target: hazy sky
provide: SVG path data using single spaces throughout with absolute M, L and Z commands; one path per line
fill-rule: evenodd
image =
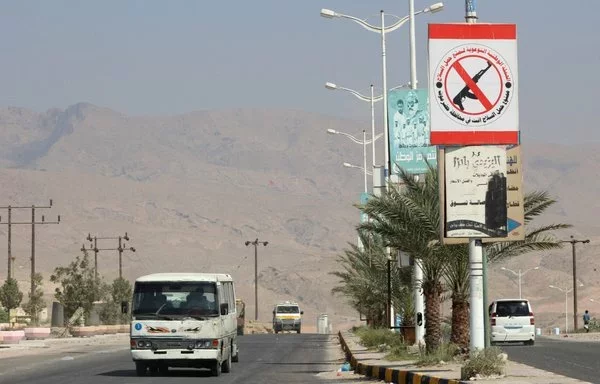
M 236 0 L 98 0 L 94 1 L 24 0 L 0 0 L 0 106 L 19 106 L 41 111 L 54 107 L 64 108 L 82 100 L 130 114 L 145 115 L 175 114 L 204 109 L 240 107 L 290 108 L 367 120 L 370 115 L 369 105 L 341 92 L 327 91 L 322 84 L 329 81 L 366 93 L 370 84 L 381 85 L 380 37 L 347 20 L 322 18 L 318 14 L 323 7 L 378 23 L 379 9 L 403 17 L 408 11 L 408 0 Z M 524 139 L 574 143 L 600 139 L 597 118 L 600 114 L 596 101 L 600 90 L 600 34 L 597 29 L 600 0 L 559 1 L 541 0 L 478 0 L 477 9 L 481 22 L 514 22 L 518 26 L 521 130 Z M 464 0 L 447 0 L 445 10 L 434 15 L 417 16 L 417 61 L 420 85 L 426 87 L 426 28 L 428 22 L 460 22 L 464 20 Z M 388 35 L 388 83 L 389 87 L 409 81 L 408 50 L 408 29 L 407 25 Z M 436 1 L 415 0 L 417 10 Z

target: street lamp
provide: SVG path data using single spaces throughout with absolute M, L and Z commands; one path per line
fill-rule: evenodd
M 568 331 L 568 293 L 569 293 L 574 290 L 572 289 L 574 288 L 564 288 L 564 289 L 553 285 L 549 285 L 550 288 L 556 289 L 564 293 L 565 293 L 565 333 L 569 332 Z M 580 282 L 579 287 L 580 287 L 584 286 Z
M 391 25 L 385 27 L 385 15 L 383 9 L 380 13 L 380 18 L 381 22 L 380 26 L 376 26 L 356 17 L 339 13 L 329 9 L 322 9 L 320 13 L 322 17 L 328 18 L 332 18 L 336 17 L 348 19 L 360 25 L 369 31 L 381 34 L 382 66 L 382 76 L 384 112 L 383 110 L 384 133 L 385 151 L 384 177 L 388 178 L 390 166 L 388 129 L 389 131 L 388 119 L 387 92 L 388 94 L 387 81 L 387 74 L 386 51 L 385 35 L 398 29 L 416 15 L 423 13 L 434 13 L 443 10 L 443 3 L 439 2 L 421 10 L 416 12 L 411 12 L 411 15 L 400 18 Z M 412 44 L 415 39 L 411 39 Z
M 577 300 L 577 287 L 576 282 L 577 278 L 576 271 L 576 249 L 575 245 L 578 243 L 588 244 L 591 241 L 589 239 L 581 240 L 574 239 L 574 235 L 570 235 L 570 240 L 560 241 L 560 243 L 571 243 L 572 247 L 572 258 L 573 280 L 573 294 L 574 298 L 573 302 L 574 330 L 578 329 Z
M 361 170 L 364 171 L 364 168 L 360 166 L 355 165 L 347 162 L 344 162 L 343 165 L 344 167 L 351 168 L 356 168 Z M 372 175 L 372 172 L 367 170 L 366 172 L 368 175 Z
M 257 239 L 253 241 L 246 241 L 245 244 L 246 246 L 253 245 L 255 249 L 255 279 L 254 283 L 255 287 L 255 321 L 258 321 L 258 290 L 257 285 L 258 275 L 257 271 L 258 267 L 257 260 L 257 253 L 258 245 L 261 244 L 266 247 L 268 245 L 268 241 L 259 241 L 257 237 Z
M 340 134 L 349 138 L 355 143 L 363 145 L 363 167 L 358 167 L 364 170 L 364 192 L 368 194 L 368 189 L 367 174 L 373 174 L 368 172 L 367 167 L 367 145 L 370 143 L 374 143 L 377 139 L 381 137 L 381 134 L 375 136 L 370 140 L 366 140 L 366 133 L 363 129 L 363 138 L 364 139 L 360 140 L 350 134 L 332 129 L 327 129 L 327 134 Z
M 501 266 L 501 270 L 504 270 L 512 273 L 516 276 L 518 277 L 519 298 L 520 300 L 522 297 L 522 276 L 523 276 L 530 271 L 539 269 L 539 265 L 538 267 L 532 268 L 525 271 L 523 273 L 521 269 L 520 269 L 516 272 L 510 269 Z
M 349 168 L 356 168 L 361 170 L 362 172 L 363 170 L 364 178 L 364 192 L 368 194 L 367 175 L 371 175 L 374 174 L 363 167 L 346 162 L 344 162 L 343 165 L 344 167 Z
M 371 113 L 371 137 L 380 137 L 380 135 L 375 136 L 375 119 L 374 104 L 379 101 L 383 99 L 383 95 L 374 96 L 374 87 L 371 83 L 370 88 L 370 98 L 352 89 L 344 87 L 339 86 L 334 83 L 326 82 L 325 84 L 325 88 L 331 90 L 340 90 L 348 92 L 352 94 L 359 99 L 370 103 Z M 375 142 L 373 139 L 372 144 L 372 162 L 373 170 L 376 166 L 376 157 Z M 408 84 L 403 84 L 394 87 L 389 90 L 390 91 L 397 89 L 402 88 L 408 87 Z

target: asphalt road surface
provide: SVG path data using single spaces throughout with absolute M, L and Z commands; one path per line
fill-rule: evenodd
M 600 342 L 571 341 L 552 339 L 537 336 L 534 346 L 529 346 L 513 345 L 500 347 L 508 354 L 510 360 L 511 360 L 544 370 L 581 380 L 594 383 L 600 383 Z
M 181 383 L 321 383 L 325 380 L 329 383 L 336 383 L 334 372 L 340 367 L 341 351 L 335 335 L 301 334 L 262 334 L 240 336 L 240 363 L 233 363 L 232 373 L 224 373 L 219 377 L 213 377 L 208 370 L 186 369 L 171 369 L 167 375 L 138 377 L 131 359 L 128 345 L 75 345 L 57 350 L 0 359 L 0 383 L 21 384 L 53 384 L 158 383 L 162 384 Z

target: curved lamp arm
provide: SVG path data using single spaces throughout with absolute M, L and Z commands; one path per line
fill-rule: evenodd
M 378 33 L 382 34 L 382 30 L 386 33 L 392 32 L 398 29 L 411 18 L 407 16 L 400 18 L 398 16 L 398 21 L 393 24 L 389 26 L 380 27 L 373 25 L 362 19 L 352 16 L 344 14 L 338 13 L 334 11 L 327 9 L 322 9 L 320 14 L 324 17 L 329 18 L 337 17 L 344 18 L 348 19 L 360 25 L 364 28 L 372 32 Z M 432 4 L 432 5 L 414 13 L 415 16 L 422 13 L 434 13 L 442 10 L 444 6 L 442 2 Z
M 350 93 L 362 101 L 371 102 L 371 97 L 363 95 L 359 92 L 352 89 L 340 86 L 330 82 L 326 82 L 324 87 L 330 90 L 341 90 L 346 91 Z M 409 83 L 405 83 L 391 88 L 387 92 L 392 91 L 401 88 L 405 88 L 409 87 Z M 373 96 L 373 102 L 377 102 L 383 100 L 383 95 Z
M 368 175 L 372 175 L 372 172 L 369 171 L 364 169 L 363 167 L 351 164 L 352 163 L 344 162 L 343 165 L 344 167 L 349 168 L 355 168 L 359 169 L 364 172 Z
M 337 89 L 346 91 L 352 94 L 359 99 L 365 101 L 370 102 L 371 100 L 371 98 L 364 95 L 354 90 L 347 88 L 339 86 L 338 85 Z M 383 96 L 379 96 L 379 100 L 376 98 L 373 99 L 373 101 L 378 101 L 383 98 L 381 97 Z
M 499 269 L 504 270 L 510 272 L 516 276 L 520 276 L 518 275 L 520 274 L 512 270 L 505 267 L 502 267 Z
M 361 145 L 370 144 L 373 142 L 373 139 L 370 139 L 365 142 L 364 141 L 357 138 L 350 134 L 332 129 L 327 129 L 327 133 L 332 134 L 340 134 L 347 137 L 354 142 Z M 374 141 L 375 141 L 384 135 L 382 133 L 375 135 Z
M 521 276 L 523 276 L 527 273 L 533 270 L 537 270 L 539 269 L 539 265 L 538 267 L 535 267 L 527 270 L 521 273 Z
M 346 91 L 350 93 L 359 99 L 364 101 L 371 102 L 371 97 L 367 96 L 364 95 L 359 92 L 352 89 L 336 85 L 335 83 L 327 82 L 325 84 L 325 88 L 329 89 L 330 90 L 341 90 Z M 383 97 L 379 95 L 377 100 L 374 96 L 373 101 L 377 101 Z

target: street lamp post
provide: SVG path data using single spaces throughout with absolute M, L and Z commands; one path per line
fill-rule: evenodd
M 344 161 L 343 166 L 347 168 L 355 168 L 359 169 L 363 172 L 364 176 L 364 193 L 368 193 L 367 175 L 372 175 L 372 172 L 368 171 L 366 168 L 346 162 L 345 163 Z
M 533 270 L 537 270 L 540 268 L 538 267 L 532 268 L 525 271 L 523 273 L 521 269 L 520 269 L 516 272 L 510 269 L 501 266 L 501 270 L 504 270 L 510 272 L 516 276 L 518 277 L 519 298 L 520 299 L 522 299 L 522 277 L 527 273 Z
M 572 268 L 573 272 L 572 276 L 573 280 L 573 294 L 574 298 L 573 303 L 574 329 L 576 330 L 578 329 L 577 300 L 578 302 L 577 295 L 577 286 L 576 282 L 577 278 L 576 271 L 576 249 L 575 245 L 578 243 L 588 244 L 591 241 L 589 239 L 581 240 L 574 239 L 574 235 L 570 235 L 570 240 L 561 241 L 560 243 L 571 243 L 572 247 Z
M 352 16 L 339 13 L 329 9 L 322 9 L 320 13 L 322 17 L 328 18 L 332 18 L 336 17 L 348 19 L 360 25 L 364 28 L 372 32 L 379 33 L 381 36 L 382 74 L 383 97 L 382 99 L 384 104 L 383 109 L 384 137 L 385 147 L 384 178 L 389 177 L 390 162 L 389 155 L 389 140 L 388 133 L 389 129 L 387 111 L 387 95 L 388 91 L 387 86 L 386 40 L 385 39 L 386 34 L 395 31 L 407 22 L 410 18 L 422 13 L 434 13 L 443 10 L 443 3 L 439 2 L 432 5 L 419 11 L 412 13 L 412 16 L 407 16 L 400 18 L 396 22 L 389 26 L 385 26 L 385 14 L 383 10 L 380 13 L 381 26 L 376 26 L 371 24 L 362 19 Z
M 381 137 L 382 134 L 375 136 L 375 119 L 374 104 L 382 100 L 383 99 L 383 95 L 374 96 L 374 87 L 371 83 L 370 90 L 370 98 L 364 95 L 359 92 L 349 88 L 343 87 L 331 82 L 326 82 L 324 87 L 330 90 L 341 90 L 350 93 L 360 100 L 365 101 L 370 103 L 371 113 L 371 137 Z M 372 162 L 373 170 L 376 166 L 376 156 L 375 141 L 372 141 Z M 401 88 L 404 88 L 408 86 L 408 84 L 403 84 L 394 87 L 389 90 L 390 91 Z
M 255 287 L 255 321 L 258 321 L 258 288 L 257 284 L 258 278 L 258 272 L 257 253 L 258 245 L 261 244 L 264 246 L 268 246 L 268 241 L 261 241 L 257 238 L 253 241 L 246 241 L 245 244 L 246 246 L 253 245 L 255 249 L 255 279 L 254 283 Z
M 372 139 L 368 140 L 366 138 L 366 132 L 367 131 L 363 130 L 363 139 L 361 140 L 350 134 L 332 129 L 327 129 L 327 134 L 339 134 L 347 137 L 354 142 L 363 146 L 363 167 L 357 167 L 363 170 L 364 174 L 364 192 L 368 194 L 368 188 L 367 175 L 371 173 L 367 169 L 367 145 L 373 143 L 382 136 L 381 134 L 375 135 Z M 347 166 L 346 163 L 344 163 L 344 166 Z M 351 165 L 349 167 L 356 167 Z
M 572 289 L 574 288 L 564 288 L 564 289 L 553 285 L 549 285 L 550 288 L 556 289 L 564 293 L 565 293 L 565 333 L 569 332 L 568 331 L 568 293 L 569 293 L 574 290 Z M 580 288 L 584 284 L 579 284 Z

